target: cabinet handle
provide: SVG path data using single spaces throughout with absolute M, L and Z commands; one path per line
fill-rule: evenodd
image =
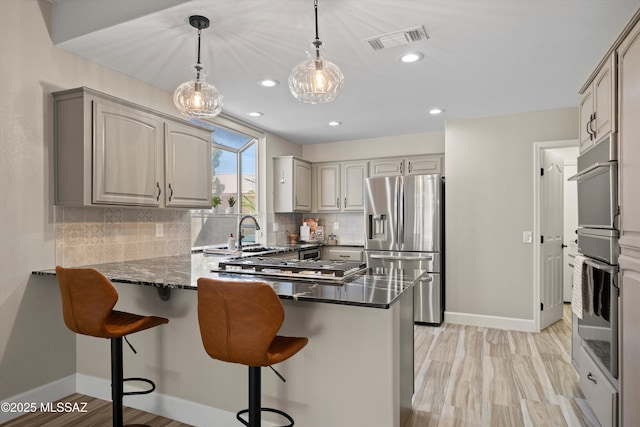
M 589 372 L 587 376 L 587 379 L 591 381 L 595 384 L 597 384 L 597 382 L 595 378 L 593 376 L 591 372 Z
M 170 184 L 169 182 L 168 187 L 170 191 L 169 198 L 169 202 L 173 201 L 172 200 L 172 196 L 173 198 L 174 191 L 171 185 L 171 182 Z
M 403 163 L 401 160 L 400 165 L 400 173 L 402 176 L 403 172 Z
M 412 163 L 410 162 L 408 162 L 408 173 L 411 174 L 412 170 Z
M 299 206 L 298 205 L 298 198 L 296 195 L 295 200 L 295 207 Z
M 344 255 L 342 254 L 338 256 L 341 258 L 350 258 L 350 256 L 348 255 Z
M 161 189 L 159 183 L 160 182 L 157 182 L 157 186 L 158 194 L 157 192 L 156 200 L 159 201 L 161 193 Z
M 340 206 L 340 201 L 338 196 L 336 199 L 336 206 L 339 210 Z

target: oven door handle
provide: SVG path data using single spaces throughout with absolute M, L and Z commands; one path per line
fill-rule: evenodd
M 600 172 L 599 169 L 605 168 L 609 168 L 617 164 L 617 161 L 609 161 L 605 162 L 598 162 L 592 165 L 572 176 L 567 181 L 576 181 L 580 182 L 590 178 L 596 175 Z M 598 173 L 595 172 L 598 171 Z
M 600 270 L 608 271 L 611 272 L 616 273 L 620 270 L 617 266 L 613 266 L 608 264 L 599 262 L 592 259 L 586 258 L 584 261 L 584 263 Z

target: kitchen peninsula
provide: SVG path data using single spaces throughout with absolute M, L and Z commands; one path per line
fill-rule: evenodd
M 263 374 L 262 395 L 263 405 L 281 409 L 291 414 L 299 425 L 320 427 L 349 425 L 386 426 L 404 426 L 409 417 L 413 387 L 413 295 L 412 285 L 422 272 L 407 272 L 399 270 L 367 269 L 339 284 L 318 281 L 267 278 L 216 271 L 222 258 L 193 253 L 189 255 L 148 259 L 90 266 L 100 271 L 113 281 L 120 296 L 116 309 L 168 317 L 171 322 L 161 330 L 133 335 L 130 339 L 138 351 L 138 356 L 125 351 L 125 374 L 146 376 L 155 380 L 158 386 L 157 392 L 144 398 L 125 398 L 125 404 L 195 425 L 236 425 L 235 412 L 247 406 L 246 369 L 242 366 L 210 360 L 202 347 L 197 320 L 197 303 L 196 282 L 199 277 L 221 278 L 234 281 L 261 280 L 270 284 L 282 300 L 285 310 L 285 321 L 279 334 L 309 337 L 309 344 L 298 356 L 274 367 L 288 380 L 283 384 L 275 375 Z M 109 400 L 109 365 L 107 343 L 79 335 L 76 340 L 78 392 Z M 54 275 L 55 270 L 42 270 L 33 274 Z

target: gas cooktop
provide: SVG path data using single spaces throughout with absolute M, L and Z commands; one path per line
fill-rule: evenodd
M 239 274 L 249 274 L 263 276 L 278 277 L 299 280 L 320 280 L 332 282 L 342 282 L 348 278 L 362 271 L 366 268 L 366 263 L 360 262 L 333 261 L 311 260 L 290 260 L 268 257 L 253 257 L 249 258 L 231 259 L 220 261 L 218 265 L 218 270 L 211 271 L 234 273 Z

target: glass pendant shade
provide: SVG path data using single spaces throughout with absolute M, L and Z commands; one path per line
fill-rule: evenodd
M 193 15 L 189 17 L 189 24 L 198 30 L 197 61 L 194 67 L 193 75 L 193 79 L 182 84 L 177 87 L 174 93 L 174 103 L 181 113 L 187 117 L 202 118 L 210 118 L 219 115 L 222 109 L 222 96 L 218 90 L 212 85 L 205 81 L 206 72 L 201 63 L 200 57 L 201 49 L 201 31 L 209 27 L 210 22 L 208 18 L 198 15 Z
M 195 67 L 194 77 L 192 80 L 185 82 L 178 86 L 174 93 L 174 103 L 181 113 L 187 117 L 202 118 L 210 118 L 219 115 L 223 106 L 222 101 L 223 97 L 215 87 L 204 80 L 206 72 L 198 63 Z
M 338 67 L 332 62 L 324 58 L 321 54 L 324 47 L 323 45 L 313 41 L 307 51 L 308 58 L 294 67 L 290 74 L 288 82 L 290 92 L 297 99 L 303 102 L 313 104 L 324 103 L 329 102 L 335 99 L 341 91 L 344 83 L 344 76 Z

